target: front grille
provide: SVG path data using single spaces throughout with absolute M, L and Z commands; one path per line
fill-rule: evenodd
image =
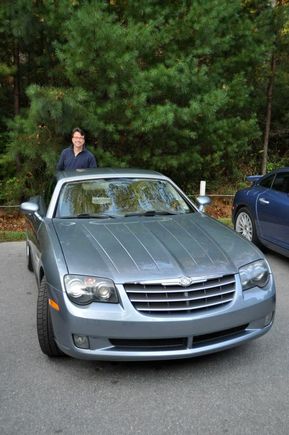
M 238 326 L 228 329 L 202 335 L 196 335 L 189 337 L 172 338 L 162 339 L 110 339 L 111 344 L 117 348 L 114 350 L 141 351 L 166 351 L 199 348 L 206 346 L 216 344 L 245 335 L 248 324 Z
M 110 339 L 111 344 L 117 348 L 128 349 L 132 349 L 141 351 L 152 350 L 174 350 L 185 349 L 187 346 L 187 338 L 171 338 L 169 339 Z
M 191 285 L 185 288 L 179 285 L 145 284 L 125 284 L 124 288 L 128 296 L 130 301 L 136 310 L 144 314 L 152 315 L 159 314 L 170 314 L 197 313 L 214 309 L 228 304 L 233 300 L 235 292 L 235 279 L 234 275 L 229 275 L 191 284 Z
M 228 339 L 235 338 L 244 334 L 244 332 L 248 326 L 248 324 L 243 325 L 239 326 L 226 330 L 224 330 L 208 334 L 207 334 L 196 336 L 193 338 L 194 345 L 200 345 L 204 344 L 208 342 L 213 343 L 217 341 Z

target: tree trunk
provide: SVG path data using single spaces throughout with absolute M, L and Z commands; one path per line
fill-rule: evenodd
M 16 70 L 14 78 L 14 115 L 18 115 L 20 111 L 20 87 L 19 68 L 20 64 L 19 59 L 19 46 L 18 41 L 15 41 L 14 56 L 14 65 Z
M 15 41 L 14 56 L 14 64 L 16 71 L 15 70 L 14 83 L 14 87 L 13 91 L 14 97 L 14 113 L 16 117 L 19 114 L 20 110 L 20 70 L 19 72 L 20 63 L 19 54 L 20 56 L 19 44 L 17 40 Z M 16 168 L 18 172 L 21 164 L 20 159 L 18 152 L 15 159 L 16 161 Z
M 268 149 L 270 130 L 271 124 L 272 106 L 273 84 L 275 75 L 276 65 L 276 56 L 274 52 L 273 51 L 271 58 L 271 68 L 268 85 L 267 90 L 267 109 L 265 129 L 263 148 L 262 170 L 262 174 L 266 174 L 268 155 Z

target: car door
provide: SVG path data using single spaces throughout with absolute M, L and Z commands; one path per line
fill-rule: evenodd
M 285 172 L 281 172 L 277 173 L 271 186 L 272 187 L 266 189 L 258 195 L 256 207 L 256 211 L 260 232 L 260 236 L 264 239 L 270 242 L 285 248 L 289 249 L 289 171 Z

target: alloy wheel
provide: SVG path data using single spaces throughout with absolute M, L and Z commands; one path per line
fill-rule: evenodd
M 249 215 L 245 212 L 242 212 L 238 214 L 236 221 L 235 228 L 236 232 L 240 234 L 251 242 L 253 239 L 253 226 L 252 221 Z

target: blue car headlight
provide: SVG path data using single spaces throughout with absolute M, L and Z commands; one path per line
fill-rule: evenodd
M 265 287 L 268 284 L 270 276 L 270 270 L 268 264 L 265 259 L 261 260 L 258 260 L 242 267 L 239 270 L 240 277 L 243 291 L 251 288 L 257 286 L 261 288 Z
M 93 302 L 118 303 L 118 295 L 113 281 L 109 279 L 90 276 L 74 275 L 66 275 L 64 278 L 65 289 L 68 296 L 71 301 L 77 304 L 82 305 L 91 304 L 89 303 Z

